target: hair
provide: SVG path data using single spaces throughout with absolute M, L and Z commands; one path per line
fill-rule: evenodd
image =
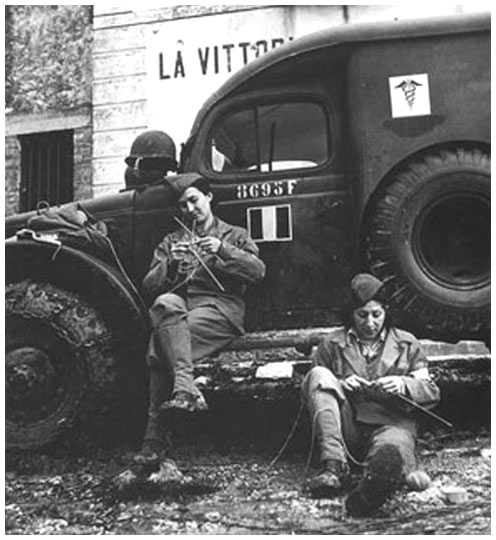
M 350 291 L 347 301 L 340 310 L 343 323 L 347 329 L 353 326 L 353 314 L 355 310 L 365 305 L 370 301 L 376 301 L 382 306 L 386 313 L 384 325 L 387 329 L 393 326 L 393 315 L 389 305 L 389 302 L 385 293 L 384 288 L 380 288 L 375 295 L 366 302 L 360 302 Z

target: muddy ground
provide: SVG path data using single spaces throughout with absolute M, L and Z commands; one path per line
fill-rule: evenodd
M 472 431 L 431 431 L 423 434 L 418 446 L 421 463 L 432 478 L 432 485 L 424 492 L 399 491 L 373 518 L 353 519 L 346 516 L 343 507 L 345 495 L 325 500 L 311 500 L 302 487 L 307 474 L 308 445 L 290 444 L 277 463 L 268 467 L 277 452 L 254 451 L 250 445 L 217 445 L 203 441 L 200 446 L 185 442 L 175 449 L 177 461 L 188 478 L 184 484 L 166 488 L 146 484 L 120 494 L 114 487 L 112 476 L 126 466 L 132 454 L 132 448 L 122 446 L 118 448 L 60 447 L 49 452 L 33 454 L 8 454 L 6 461 L 6 534 L 468 534 L 490 534 L 490 435 L 487 428 L 479 427 Z M 466 501 L 454 504 L 447 501 L 444 490 L 452 485 L 466 489 Z

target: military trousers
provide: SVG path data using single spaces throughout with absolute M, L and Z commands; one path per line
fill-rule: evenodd
M 391 444 L 397 447 L 403 459 L 403 471 L 405 475 L 414 470 L 416 466 L 415 451 L 415 440 L 413 434 L 409 430 L 397 425 L 386 425 L 368 424 L 356 421 L 352 406 L 345 393 L 338 378 L 327 368 L 320 366 L 315 366 L 307 374 L 302 385 L 302 398 L 309 412 L 312 426 L 312 435 L 315 439 L 318 449 L 320 463 L 330 459 L 345 463 L 349 460 L 367 463 L 383 444 Z
M 149 386 L 149 412 L 145 440 L 163 441 L 166 436 L 166 427 L 160 417 L 159 409 L 161 404 L 179 391 L 185 391 L 195 395 L 200 394 L 194 382 L 193 370 L 195 361 L 213 354 L 226 347 L 240 333 L 207 297 L 190 298 L 186 299 L 176 294 L 166 293 L 157 297 L 149 312 L 152 328 L 147 355 L 150 379 Z

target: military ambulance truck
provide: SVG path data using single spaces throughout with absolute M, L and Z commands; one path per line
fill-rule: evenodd
M 179 173 L 198 171 L 212 182 L 217 214 L 225 221 L 248 228 L 268 269 L 265 280 L 248 292 L 247 331 L 269 332 L 266 343 L 278 343 L 278 336 L 293 336 L 296 342 L 313 330 L 340 325 L 339 313 L 350 278 L 358 271 L 369 271 L 385 281 L 399 325 L 423 338 L 452 341 L 489 339 L 490 289 L 490 15 L 475 15 L 333 28 L 297 39 L 276 49 L 241 69 L 211 96 L 198 113 L 188 139 L 182 146 Z M 77 203 L 82 210 L 106 226 L 114 249 L 111 256 L 101 256 L 87 245 L 68 242 L 56 232 L 29 230 L 35 211 L 6 219 L 6 445 L 27 448 L 52 442 L 79 423 L 101 423 L 133 406 L 133 394 L 146 394 L 144 353 L 149 333 L 147 307 L 139 291 L 154 249 L 163 236 L 178 226 L 168 179 Z

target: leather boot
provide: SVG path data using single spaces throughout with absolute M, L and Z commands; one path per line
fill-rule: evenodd
M 400 486 L 402 482 L 403 470 L 403 459 L 398 449 L 394 445 L 388 444 L 379 448 L 377 452 L 372 456 L 366 468 L 363 476 L 359 484 L 350 494 L 345 503 L 348 514 L 352 516 L 361 517 L 370 515 L 376 511 Z
M 329 459 L 323 462 L 322 467 L 316 475 L 308 481 L 306 487 L 313 498 L 329 498 L 334 496 L 343 488 L 343 484 L 348 473 L 348 465 L 345 463 L 338 460 Z
M 164 359 L 165 364 L 174 374 L 173 396 L 180 391 L 187 392 L 196 396 L 197 390 L 194 381 L 194 374 L 191 347 L 191 335 L 187 324 L 184 320 L 177 324 L 169 326 L 162 326 L 155 330 Z

